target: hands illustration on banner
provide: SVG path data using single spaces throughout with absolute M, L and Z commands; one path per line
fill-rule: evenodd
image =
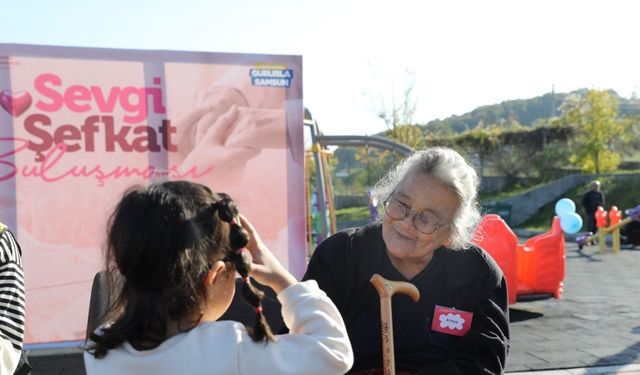
M 228 111 L 233 107 L 248 107 L 249 103 L 245 96 L 237 89 L 231 87 L 217 86 L 210 86 L 196 93 L 188 108 L 182 115 L 178 123 L 181 128 L 181 136 L 178 143 L 178 151 L 181 153 L 187 153 L 195 148 L 199 140 L 203 138 L 209 129 L 214 126 L 217 119 Z
M 212 166 L 212 174 L 224 173 L 225 180 L 237 181 L 242 177 L 245 164 L 256 156 L 265 148 L 286 148 L 285 109 L 273 109 L 251 108 L 245 96 L 237 89 L 230 87 L 212 86 L 196 94 L 192 107 L 176 122 L 181 135 L 178 141 L 178 153 L 182 158 L 180 170 L 185 171 L 195 167 L 201 168 Z

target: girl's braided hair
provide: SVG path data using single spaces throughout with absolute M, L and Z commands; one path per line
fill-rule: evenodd
M 207 295 L 203 280 L 214 262 L 222 260 L 231 262 L 243 279 L 242 296 L 256 311 L 256 318 L 252 329 L 248 330 L 253 340 L 259 342 L 274 339 L 262 311 L 261 302 L 264 294 L 253 286 L 249 278 L 249 265 L 241 253 L 249 240 L 248 234 L 236 221 L 238 210 L 233 200 L 225 193 L 214 194 L 207 186 L 185 181 L 172 181 L 153 184 L 146 188 L 135 187 L 127 191 L 110 217 L 106 250 L 106 270 L 108 289 L 108 309 L 102 320 L 112 322 L 89 334 L 88 352 L 100 359 L 111 350 L 127 341 L 138 350 L 153 349 L 167 339 L 167 326 L 170 321 L 178 322 L 179 331 L 188 331 L 197 325 L 203 316 L 202 307 Z
M 243 282 L 242 291 L 242 295 L 245 301 L 255 308 L 256 314 L 256 318 L 253 327 L 249 332 L 254 341 L 264 341 L 273 339 L 273 335 L 264 315 L 261 303 L 264 297 L 264 293 L 252 284 L 249 277 L 249 266 L 242 254 L 242 251 L 249 241 L 248 233 L 237 223 L 235 218 L 238 216 L 238 211 L 234 201 L 226 193 L 218 193 L 223 198 L 215 204 L 218 206 L 218 214 L 221 220 L 230 224 L 230 233 L 229 238 L 230 246 L 230 250 L 226 258 L 232 261 L 235 265 L 236 270 L 242 278 Z

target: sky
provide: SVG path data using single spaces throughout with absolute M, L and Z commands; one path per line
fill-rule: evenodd
M 413 123 L 422 123 L 468 112 L 479 106 L 538 96 L 550 92 L 568 92 L 579 88 L 612 89 L 625 97 L 640 96 L 640 2 L 632 0 L 517 0 L 392 0 L 268 0 L 108 0 L 0 0 L 0 43 L 140 49 L 302 55 L 304 102 L 325 134 L 374 134 L 386 129 L 386 124 L 376 116 L 385 100 L 387 109 L 391 98 L 401 99 L 408 71 L 416 78 L 413 85 L 416 108 Z

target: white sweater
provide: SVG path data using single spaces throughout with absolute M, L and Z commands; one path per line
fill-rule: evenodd
M 253 342 L 242 323 L 227 321 L 204 322 L 187 332 L 176 335 L 168 339 L 155 349 L 142 351 L 135 350 L 128 342 L 110 351 L 103 359 L 97 359 L 85 351 L 84 358 L 87 375 L 140 374 L 176 374 L 181 375 L 216 374 L 311 374 L 325 375 L 344 374 L 353 365 L 353 354 L 344 323 L 336 307 L 314 280 L 289 286 L 279 294 L 284 322 L 290 329 L 290 334 L 277 336 L 277 341 L 266 344 Z

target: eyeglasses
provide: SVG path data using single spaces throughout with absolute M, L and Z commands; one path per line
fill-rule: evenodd
M 417 212 L 413 214 L 412 222 L 415 228 L 420 232 L 424 234 L 432 234 L 448 224 L 439 224 L 434 219 L 424 212 Z M 391 219 L 399 221 L 404 219 L 412 213 L 412 210 L 405 204 L 395 199 L 389 199 L 384 202 L 384 208 L 386 213 Z

